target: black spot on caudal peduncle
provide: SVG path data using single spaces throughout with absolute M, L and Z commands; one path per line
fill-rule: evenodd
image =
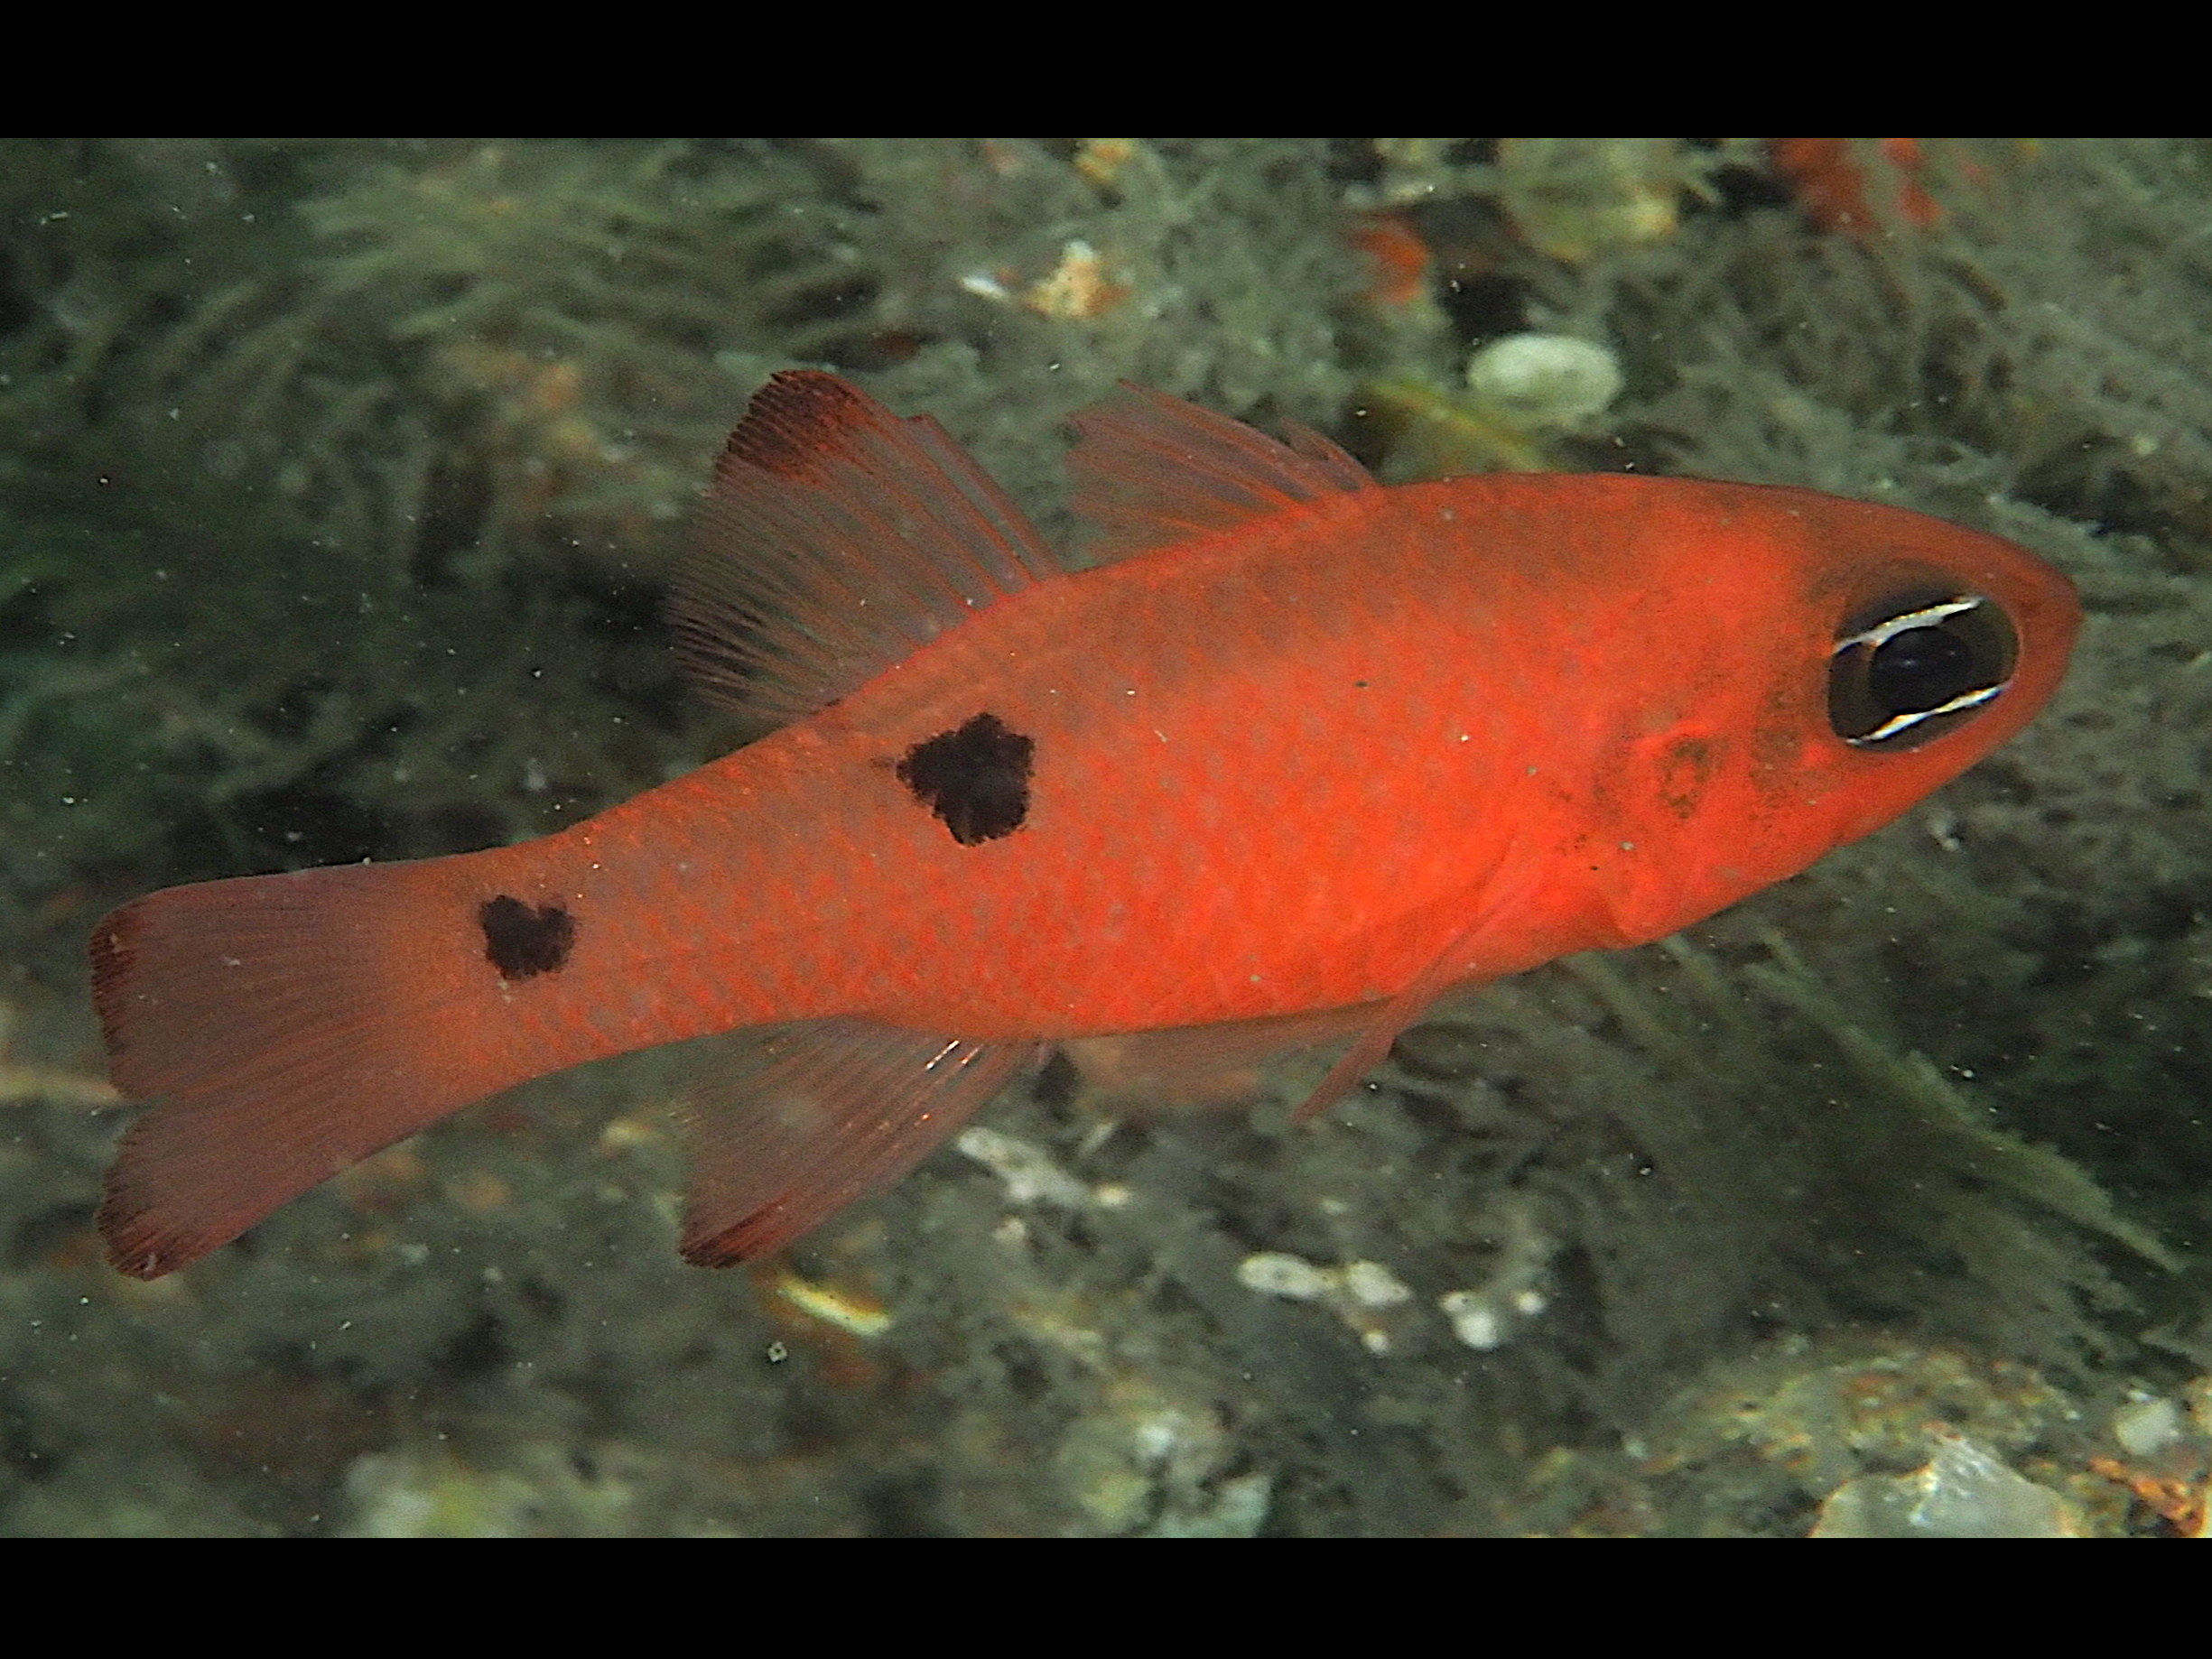
M 486 941 L 486 957 L 505 981 L 519 980 L 561 969 L 569 959 L 575 939 L 576 922 L 570 912 L 552 904 L 534 907 L 503 894 L 481 904 L 477 916 Z
M 973 717 L 960 727 L 917 744 L 896 764 L 896 774 L 920 803 L 929 808 L 962 846 L 972 846 L 1012 833 L 1026 822 L 1035 742 L 987 712 Z

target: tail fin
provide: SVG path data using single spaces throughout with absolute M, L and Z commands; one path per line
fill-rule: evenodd
M 125 1136 L 108 1175 L 98 1222 L 115 1266 L 148 1280 L 197 1259 L 345 1167 L 542 1067 L 515 1064 L 511 1045 L 487 1043 L 461 953 L 433 932 L 425 940 L 425 889 L 443 890 L 438 862 L 345 867 L 166 889 L 125 905 L 100 922 L 90 943 L 93 987 L 116 1086 L 127 1096 L 157 1102 Z

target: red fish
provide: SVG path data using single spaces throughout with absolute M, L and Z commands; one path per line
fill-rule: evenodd
M 793 372 L 759 393 L 720 458 L 674 603 L 679 648 L 711 694 L 784 724 L 767 737 L 559 834 L 525 844 L 418 862 L 324 868 L 166 889 L 120 907 L 92 938 L 93 986 L 118 1088 L 153 1105 L 121 1143 L 99 1220 L 116 1267 L 149 1278 L 196 1259 L 347 1165 L 498 1089 L 595 1058 L 711 1032 L 745 1035 L 691 1107 L 685 1256 L 720 1265 L 786 1243 L 853 1198 L 894 1182 L 1055 1041 L 1110 1033 L 1213 1059 L 1327 1033 L 1358 1036 L 1308 1109 L 1342 1094 L 1436 994 L 1585 949 L 1646 942 L 1698 920 L 1886 822 L 2019 730 L 2059 682 L 2079 615 L 2066 579 L 2012 544 L 1909 513 L 1788 488 L 1624 477 L 1482 476 L 1384 489 L 1326 439 L 1299 428 L 1282 444 L 1229 420 L 1133 387 L 1076 419 L 1075 506 L 1106 533 L 1097 567 L 1073 572 L 931 418 L 901 419 L 833 375 Z

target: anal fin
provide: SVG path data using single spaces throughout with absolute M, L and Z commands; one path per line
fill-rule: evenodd
M 1042 1044 L 986 1045 L 846 1017 L 799 1023 L 744 1034 L 727 1063 L 694 1087 L 683 1113 L 692 1164 L 680 1248 L 686 1260 L 700 1265 L 730 1265 L 787 1246 L 847 1204 L 892 1185 L 958 1129 L 971 1115 L 1045 1052 Z

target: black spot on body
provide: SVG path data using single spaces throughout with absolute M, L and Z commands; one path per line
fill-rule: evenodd
M 1023 827 L 1028 809 L 1034 742 L 986 711 L 955 728 L 917 744 L 896 764 L 896 774 L 915 798 L 943 821 L 959 844 L 968 847 L 1005 836 Z
M 566 963 L 575 941 L 576 924 L 571 913 L 556 905 L 532 906 L 510 895 L 501 894 L 485 902 L 479 908 L 478 918 L 486 941 L 486 957 L 506 981 L 519 980 L 558 969 Z

